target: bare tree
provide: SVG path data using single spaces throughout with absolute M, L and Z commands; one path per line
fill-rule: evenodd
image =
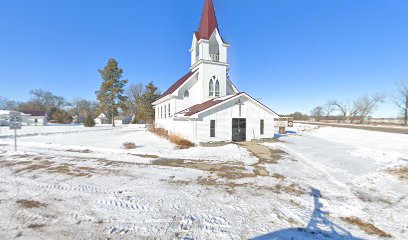
M 408 125 L 408 82 L 404 81 L 401 81 L 398 85 L 398 93 L 397 95 L 392 98 L 394 98 L 393 100 L 395 104 L 402 112 L 404 119 L 404 125 Z
M 127 99 L 127 112 L 133 116 L 133 118 L 134 124 L 137 120 L 136 116 L 139 114 L 137 114 L 141 109 L 142 101 L 142 97 L 144 89 L 144 88 L 143 84 L 139 83 L 135 84 L 131 84 L 126 91 Z
M 362 121 L 368 116 L 377 108 L 379 104 L 384 102 L 386 95 L 382 93 L 376 93 L 371 96 L 366 95 L 362 97 L 358 100 L 356 102 L 356 107 L 358 112 L 358 116 L 360 117 Z
M 77 120 L 76 118 L 77 123 L 82 123 L 84 122 L 86 118 L 90 117 L 94 118 L 96 117 L 99 106 L 97 102 L 84 99 L 83 99 L 78 98 L 74 99 L 72 103 L 72 107 L 69 111 L 70 115 L 77 116 Z
M 60 96 L 57 96 L 50 92 L 42 89 L 36 89 L 29 92 L 32 96 L 31 102 L 32 102 L 40 106 L 46 110 L 48 110 L 52 108 L 61 109 L 69 105 L 65 98 Z
M 358 117 L 362 121 L 378 107 L 378 104 L 384 102 L 385 98 L 385 94 L 380 93 L 376 93 L 370 96 L 365 95 L 354 101 L 352 105 L 347 102 L 340 102 L 336 100 L 331 102 L 337 111 L 341 112 L 343 117 L 343 121 L 346 120 L 356 120 Z
M 315 107 L 315 108 L 311 110 L 311 116 L 315 118 L 316 121 L 320 121 L 322 118 L 324 114 L 324 112 L 323 107 L 319 106 Z
M 295 119 L 293 120 L 308 121 L 310 119 L 308 115 L 306 114 L 304 114 L 300 112 L 297 112 L 287 115 L 288 117 L 292 117 Z
M 330 102 L 334 108 L 336 110 L 340 112 L 343 118 L 343 122 L 344 121 L 349 119 L 349 113 L 351 108 L 349 103 L 347 102 L 341 102 L 337 100 L 331 100 Z
M 347 119 L 350 120 L 350 119 L 354 121 L 364 107 L 363 105 L 364 105 L 363 101 L 361 100 L 362 98 L 355 100 L 351 106 L 349 108 L 349 113 Z
M 20 103 L 15 101 L 0 97 L 0 109 L 5 110 L 17 110 L 19 105 L 22 103 Z
M 332 101 L 328 100 L 324 106 L 323 104 L 323 109 L 326 120 L 329 119 L 329 118 L 331 114 L 335 109 L 334 105 L 333 105 Z

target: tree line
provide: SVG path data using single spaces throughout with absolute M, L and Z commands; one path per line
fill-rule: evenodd
M 310 117 L 313 117 L 316 121 L 329 120 L 336 120 L 346 122 L 362 123 L 366 121 L 369 116 L 378 108 L 379 104 L 383 103 L 387 97 L 387 95 L 383 93 L 375 93 L 371 95 L 365 95 L 351 102 L 335 99 L 329 100 L 328 99 L 324 105 L 317 106 L 311 110 Z M 408 82 L 401 81 L 398 85 L 398 89 L 396 94 L 391 96 L 391 99 L 401 112 L 401 117 L 402 115 L 404 125 L 408 125 Z
M 308 121 L 312 118 L 316 121 L 332 121 L 356 123 L 364 123 L 378 107 L 382 103 L 387 99 L 387 97 L 391 99 L 395 106 L 399 109 L 404 125 L 408 125 L 408 81 L 400 81 L 397 85 L 397 91 L 392 95 L 388 96 L 383 93 L 375 93 L 371 95 L 365 95 L 351 102 L 342 100 L 334 99 L 327 100 L 324 104 L 314 107 L 310 112 L 310 114 L 305 114 L 301 112 L 297 112 L 286 115 L 280 115 L 283 117 L 292 117 L 296 120 L 301 121 Z
M 329 120 L 333 113 L 338 113 L 335 116 L 345 122 L 362 122 L 371 114 L 376 110 L 379 104 L 385 101 L 385 95 L 380 93 L 376 93 L 371 95 L 365 95 L 357 99 L 352 102 L 339 100 L 328 100 L 324 105 L 313 108 L 310 115 L 315 118 L 316 121 L 320 121 L 323 119 Z
M 28 110 L 37 110 L 47 112 L 47 120 L 51 123 L 58 123 L 63 124 L 88 122 L 92 126 L 93 119 L 104 113 L 110 123 L 115 124 L 114 117 L 120 115 L 131 116 L 133 123 L 142 123 L 149 122 L 154 120 L 154 110 L 152 104 L 161 95 L 160 92 L 153 82 L 148 83 L 146 86 L 141 83 L 132 83 L 127 86 L 129 81 L 123 78 L 123 69 L 119 68 L 118 63 L 115 59 L 109 59 L 107 65 L 102 69 L 98 70 L 102 80 L 100 88 L 95 92 L 96 96 L 96 101 L 82 98 L 76 98 L 70 101 L 61 96 L 56 95 L 49 91 L 41 89 L 35 89 L 30 92 L 30 100 L 23 102 L 8 99 L 0 96 L 0 109 L 21 111 Z

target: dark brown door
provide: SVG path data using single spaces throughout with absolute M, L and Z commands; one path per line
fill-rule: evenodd
M 241 142 L 246 141 L 246 119 L 242 118 L 236 118 L 232 119 L 232 141 L 237 142 Z

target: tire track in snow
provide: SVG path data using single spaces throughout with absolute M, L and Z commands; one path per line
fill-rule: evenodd
M 23 220 L 23 222 L 35 222 L 39 220 L 42 221 L 51 219 L 51 217 L 44 216 L 36 213 L 32 211 L 24 210 L 26 209 L 22 209 L 20 210 L 16 210 L 18 211 L 14 214 L 13 214 L 12 218 L 14 218 L 18 220 Z
M 38 186 L 36 187 L 43 189 L 53 190 L 64 191 L 80 192 L 92 194 L 117 194 L 117 191 L 112 191 L 102 190 L 94 186 L 90 185 L 83 184 L 76 186 L 72 186 L 66 183 L 64 185 L 60 184 L 49 184 L 41 183 L 36 185 Z
M 146 206 L 139 203 L 134 204 L 127 202 L 114 199 L 110 200 L 97 200 L 96 203 L 97 204 L 103 207 L 105 206 L 110 207 L 120 208 L 129 211 L 136 211 L 134 210 L 140 211 L 144 211 L 149 210 Z
M 314 162 L 314 161 L 293 149 L 291 148 L 286 144 L 274 144 L 272 145 L 267 145 L 272 148 L 277 148 L 285 152 L 299 160 L 300 160 L 305 164 L 311 167 L 315 170 L 314 174 L 315 176 L 317 171 L 321 177 L 322 178 L 329 180 L 331 184 L 334 184 L 341 188 L 346 189 L 351 193 L 351 191 L 347 184 L 340 181 L 336 179 L 333 175 L 329 174 L 333 169 Z

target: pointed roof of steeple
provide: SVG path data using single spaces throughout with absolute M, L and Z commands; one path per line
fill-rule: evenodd
M 197 39 L 197 40 L 204 39 L 209 40 L 215 29 L 218 29 L 218 25 L 215 11 L 214 7 L 213 2 L 212 0 L 205 0 L 205 2 L 204 6 L 200 23 L 199 30 L 198 32 L 195 32 Z

